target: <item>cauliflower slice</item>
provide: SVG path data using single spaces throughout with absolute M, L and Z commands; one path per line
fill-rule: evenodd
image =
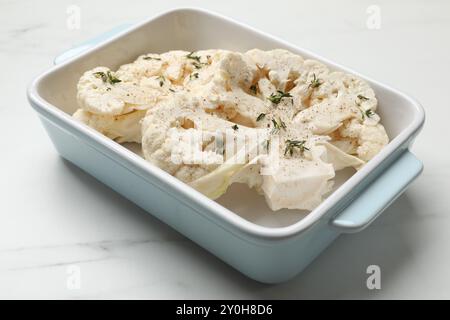
M 284 164 L 280 167 L 280 171 L 273 175 L 264 176 L 262 187 L 266 201 L 271 209 L 275 211 L 284 208 L 306 210 L 312 210 L 323 201 L 323 196 L 331 190 L 333 183 L 331 179 L 335 176 L 332 164 L 326 164 L 319 160 L 307 162 L 297 159 L 292 160 L 283 160 Z
M 184 84 L 188 92 L 202 101 L 202 105 L 210 112 L 233 122 L 248 126 L 254 126 L 257 116 L 267 108 L 264 101 L 250 93 L 250 88 L 258 72 L 257 68 L 248 57 L 242 54 L 224 51 L 220 51 L 211 57 L 211 64 L 205 67 L 199 69 L 186 78 Z M 198 75 L 194 77 L 191 75 Z
M 210 198 L 215 199 L 223 195 L 232 183 L 243 183 L 263 194 L 270 208 L 275 211 L 283 208 L 307 210 L 311 210 L 321 202 L 326 193 L 330 191 L 333 184 L 331 180 L 334 176 L 334 167 L 341 168 L 354 165 L 359 165 L 363 162 L 354 157 L 345 154 L 335 148 L 327 155 L 329 148 L 318 144 L 311 147 L 311 159 L 300 157 L 281 158 L 276 169 L 268 174 L 261 174 L 261 167 L 271 161 L 270 156 L 264 156 L 260 155 L 252 159 L 247 164 L 236 163 L 233 158 L 206 175 L 190 183 L 190 185 Z
M 162 101 L 155 107 L 148 111 L 142 123 L 142 148 L 145 159 L 185 182 L 189 183 L 214 170 L 224 161 L 223 153 L 226 149 L 226 157 L 231 157 L 240 150 L 227 150 L 227 140 L 254 129 L 242 126 L 236 127 L 234 123 L 209 114 L 200 106 L 198 99 L 184 95 L 175 95 L 173 99 Z M 231 137 L 224 140 L 223 150 L 214 150 L 215 143 L 214 138 L 220 133 L 230 132 L 235 132 Z
M 369 109 L 375 112 L 377 104 L 377 100 L 374 92 L 367 82 L 354 75 L 348 74 L 341 72 L 332 72 L 328 74 L 317 75 L 316 78 L 317 87 L 311 88 L 311 81 L 309 88 L 310 88 L 309 105 L 315 105 L 326 101 L 338 99 L 344 97 L 358 106 L 364 112 Z
M 256 173 L 259 167 L 255 159 L 248 163 L 242 163 L 236 162 L 235 156 L 231 158 L 226 162 L 214 170 L 203 176 L 192 181 L 189 185 L 205 195 L 211 199 L 216 199 L 225 193 L 230 185 L 235 182 L 245 183 L 251 187 L 259 187 L 262 181 L 261 176 Z M 239 150 L 242 152 L 245 150 Z
M 106 67 L 98 67 L 84 73 L 80 79 L 78 85 L 78 92 L 77 97 L 79 106 L 83 109 L 92 113 L 104 115 L 120 115 L 135 110 L 142 110 L 147 109 L 157 101 L 161 93 L 160 90 L 151 88 L 144 88 L 136 83 L 124 82 Z
M 358 108 L 353 103 L 349 103 L 345 98 L 339 98 L 332 100 L 319 103 L 301 111 L 297 114 L 293 120 L 294 123 L 306 125 L 314 134 L 321 135 L 326 135 L 334 131 L 341 126 L 344 121 L 353 117 L 357 117 L 360 113 Z
M 326 152 L 323 152 L 322 159 L 324 162 L 332 164 L 335 171 L 338 171 L 348 167 L 352 167 L 358 169 L 362 167 L 365 163 L 365 162 L 357 157 L 351 155 L 346 153 L 337 147 L 330 143 L 325 141 L 318 143 L 322 145 L 326 148 Z
M 188 62 L 187 56 L 189 55 L 189 52 L 180 50 L 170 51 L 161 55 L 161 57 L 165 63 L 166 67 L 163 72 L 163 76 L 170 80 L 172 83 L 180 84 L 183 80 L 186 74 L 186 66 Z
M 352 119 L 345 123 L 339 130 L 339 134 L 344 138 L 350 138 L 358 140 L 358 146 L 356 149 L 356 154 L 361 160 L 368 161 L 374 157 L 389 141 L 387 134 L 383 126 L 379 124 L 371 125 L 373 124 L 368 125 L 366 122 L 362 123 L 356 119 Z
M 295 81 L 300 74 L 302 66 L 304 62 L 303 58 L 288 51 L 281 49 L 277 49 L 269 51 L 263 51 L 259 49 L 253 49 L 246 52 L 246 55 L 251 58 L 258 67 L 262 74 L 261 78 L 267 78 L 275 86 L 277 90 L 285 91 L 289 91 Z
M 120 66 L 116 72 L 116 76 L 120 79 L 125 82 L 139 82 L 141 79 L 159 75 L 161 75 L 165 65 L 165 61 L 163 61 L 161 56 L 157 54 L 146 54 L 138 57 L 134 62 Z
M 101 115 L 95 114 L 79 108 L 73 115 L 74 118 L 93 128 L 111 139 L 112 139 L 119 143 L 130 142 L 141 143 L 142 138 L 141 135 L 140 121 L 145 116 L 146 110 L 136 110 L 129 113 L 115 116 Z

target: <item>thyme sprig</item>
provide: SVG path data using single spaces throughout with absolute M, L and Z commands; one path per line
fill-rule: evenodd
M 266 150 L 266 152 L 268 152 L 270 148 L 270 139 L 266 139 L 264 143 L 264 146 Z
M 374 113 L 371 109 L 367 109 L 364 114 L 369 118 L 373 116 L 374 114 Z
M 164 76 L 160 76 L 157 78 L 159 80 L 159 84 L 161 88 L 163 86 L 165 81 L 165 77 Z
M 356 96 L 358 97 L 358 99 L 365 101 L 369 100 L 370 99 L 360 94 Z
M 101 78 L 104 83 L 108 83 L 112 85 L 113 85 L 116 83 L 122 82 L 121 81 L 121 80 L 114 76 L 110 71 L 104 72 L 100 72 L 102 71 L 93 73 L 97 78 Z
M 207 65 L 207 63 L 193 62 L 193 66 L 197 69 L 201 69 L 203 66 Z
M 368 109 L 364 111 L 365 110 L 360 109 L 362 120 L 366 119 L 365 118 L 365 117 L 370 118 L 375 114 L 371 109 Z
M 265 118 L 266 114 L 265 113 L 261 113 L 261 115 L 260 113 L 256 119 L 257 122 L 263 120 Z
M 286 156 L 289 152 L 290 156 L 292 156 L 295 148 L 298 148 L 301 153 L 302 153 L 306 150 L 309 150 L 309 148 L 305 147 L 306 140 L 292 140 L 288 139 L 285 141 L 286 145 L 286 146 L 284 154 Z
M 190 52 L 186 57 L 187 59 L 191 59 L 197 61 L 199 64 L 200 62 L 200 56 L 195 56 L 194 53 L 196 52 Z
M 278 90 L 277 89 L 277 93 L 272 93 L 267 99 L 271 101 L 273 103 L 278 105 L 284 97 L 285 98 L 290 98 L 293 96 L 289 93 L 286 93 L 282 91 Z
M 197 73 L 194 73 L 190 74 L 189 80 L 190 78 L 190 80 L 194 79 L 198 79 L 199 77 L 199 73 L 195 72 Z
M 161 58 L 157 57 L 156 57 L 147 56 L 142 59 L 147 60 L 152 60 L 161 61 Z
M 313 75 L 313 79 L 310 83 L 308 87 L 314 89 L 314 88 L 318 88 L 319 86 L 323 84 L 323 83 L 318 77 L 317 79 L 315 72 Z
M 278 118 L 278 121 L 274 119 L 271 120 L 273 124 L 273 128 L 271 132 L 272 133 L 277 133 L 282 129 L 286 130 L 286 124 L 280 119 L 282 118 Z

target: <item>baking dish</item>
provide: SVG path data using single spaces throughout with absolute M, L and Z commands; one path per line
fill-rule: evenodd
M 28 99 L 40 118 L 59 154 L 189 238 L 247 276 L 263 283 L 278 283 L 292 278 L 302 270 L 340 234 L 360 231 L 369 225 L 385 208 L 391 204 L 422 171 L 422 164 L 408 149 L 423 125 L 425 116 L 421 105 L 405 94 L 321 57 L 228 18 L 200 9 L 184 8 L 169 11 L 132 26 L 121 26 L 59 56 L 55 61 L 56 65 L 35 79 L 28 88 Z M 307 58 L 312 58 L 327 64 L 331 69 L 354 73 L 369 82 L 376 92 L 379 103 L 379 111 L 391 142 L 359 171 L 346 180 L 349 174 L 344 172 L 334 191 L 311 213 L 293 211 L 269 212 L 262 199 L 249 189 L 237 187 L 215 202 L 160 169 L 150 164 L 137 154 L 70 117 L 76 109 L 76 83 L 83 72 L 99 65 L 115 68 L 134 59 L 141 54 L 151 52 L 163 52 L 176 49 L 191 50 L 218 48 L 242 51 L 254 48 L 264 49 L 284 48 Z

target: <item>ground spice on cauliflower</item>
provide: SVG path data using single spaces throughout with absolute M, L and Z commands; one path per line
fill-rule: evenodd
M 272 211 L 284 208 L 313 210 L 331 189 L 336 171 L 349 167 L 359 169 L 390 141 L 376 113 L 377 101 L 374 92 L 365 81 L 353 75 L 329 70 L 325 65 L 317 61 L 305 59 L 286 50 L 278 49 L 267 51 L 254 49 L 244 53 L 222 50 L 172 51 L 161 54 L 148 54 L 138 57 L 136 61 L 122 66 L 115 72 L 105 67 L 97 67 L 84 73 L 79 82 L 77 96 L 80 109 L 74 113 L 74 117 L 120 143 L 127 142 L 141 143 L 143 155 L 146 160 L 171 174 L 213 199 L 220 197 L 232 183 L 245 183 L 263 195 Z M 242 139 L 244 147 L 234 144 Z M 250 136 L 259 136 L 256 140 L 249 141 Z

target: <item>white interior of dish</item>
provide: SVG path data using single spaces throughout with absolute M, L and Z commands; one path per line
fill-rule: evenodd
M 51 73 L 40 82 L 37 89 L 40 96 L 45 100 L 67 114 L 71 114 L 78 108 L 76 100 L 76 85 L 83 72 L 96 66 L 106 66 L 114 70 L 124 63 L 132 62 L 138 55 L 152 52 L 159 53 L 179 49 L 190 51 L 215 48 L 244 51 L 254 48 L 266 50 L 277 48 L 285 48 L 304 57 L 320 60 L 335 70 L 342 69 L 309 53 L 272 38 L 253 30 L 195 10 L 182 10 L 170 12 L 153 20 L 101 47 L 73 60 Z M 233 185 L 227 193 L 218 200 L 220 204 L 244 218 L 259 225 L 270 227 L 278 227 L 289 226 L 302 219 L 308 213 L 296 210 L 280 210 L 275 213 L 269 209 L 262 196 L 242 185 Z M 401 133 L 409 125 L 414 121 L 415 112 L 405 112 L 405 108 L 411 108 L 402 97 L 394 92 L 386 90 L 375 83 L 369 81 L 376 93 L 379 103 L 378 112 L 391 140 Z M 337 173 L 334 190 L 344 183 L 352 174 L 354 170 L 348 169 Z M 138 150 L 136 146 L 128 145 L 127 149 Z

